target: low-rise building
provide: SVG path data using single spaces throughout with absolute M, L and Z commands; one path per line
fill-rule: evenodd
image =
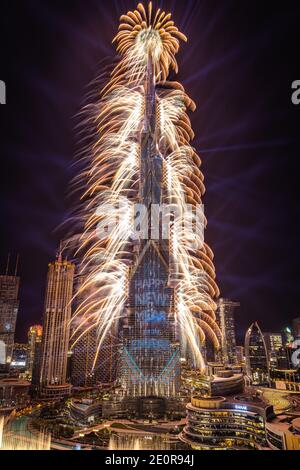
M 82 399 L 72 399 L 70 406 L 70 412 L 73 418 L 80 422 L 85 423 L 92 423 L 98 418 L 102 415 L 102 400 Z
M 292 369 L 284 370 L 278 369 L 274 369 L 270 371 L 270 376 L 271 384 L 272 388 L 279 390 L 284 390 L 292 392 L 300 392 L 300 370 Z
M 22 405 L 26 403 L 29 398 L 30 382 L 24 380 L 20 380 L 15 377 L 8 377 L 0 380 L 0 403 L 5 406 L 13 403 L 16 405 Z
M 268 444 L 272 450 L 300 450 L 300 412 L 298 413 L 287 413 L 271 417 L 266 424 L 266 436 Z

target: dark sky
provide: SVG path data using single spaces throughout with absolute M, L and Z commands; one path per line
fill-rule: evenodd
M 300 185 L 298 172 L 300 108 L 291 104 L 291 82 L 300 78 L 298 45 L 300 37 L 299 19 L 300 15 L 300 2 L 288 0 L 275 7 L 273 2 L 257 0 L 210 0 L 172 1 L 154 2 L 172 11 L 177 25 L 189 38 L 188 44 L 182 46 L 178 59 L 180 71 L 178 78 L 199 107 L 191 118 L 196 137 L 194 144 L 202 157 L 207 193 L 204 200 L 208 226 L 206 238 L 214 251 L 218 282 L 223 296 L 240 301 L 241 306 L 237 312 L 238 333 L 240 341 L 250 321 L 258 320 L 263 330 L 279 330 L 299 313 L 299 217 L 298 194 Z M 136 6 L 135 1 L 68 0 L 12 0 L 1 2 L 0 80 L 5 80 L 7 89 L 7 106 L 0 106 L 1 204 L 1 236 L 0 271 L 4 272 L 7 253 L 20 253 L 21 288 L 17 340 L 25 340 L 27 327 L 41 319 L 48 261 L 54 260 L 59 236 L 54 230 L 66 217 L 68 183 L 76 171 L 72 165 L 76 140 L 73 116 L 78 112 L 88 84 L 94 77 L 103 58 L 115 55 L 111 41 L 117 30 L 119 15 Z

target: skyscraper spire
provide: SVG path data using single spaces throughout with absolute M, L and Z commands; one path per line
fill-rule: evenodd
M 19 254 L 17 254 L 16 262 L 15 271 L 14 275 L 17 276 L 18 269 L 19 265 Z
M 7 258 L 7 262 L 5 275 L 7 276 L 9 272 L 10 260 L 11 254 L 9 253 Z
M 57 256 L 56 257 L 58 262 L 61 263 L 63 259 L 63 243 L 64 242 L 60 241 L 59 248 L 57 252 Z

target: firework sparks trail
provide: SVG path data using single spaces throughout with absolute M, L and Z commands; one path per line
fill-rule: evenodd
M 187 95 L 182 85 L 177 82 L 168 81 L 170 70 L 179 71 L 175 56 L 179 49 L 180 40 L 188 41 L 174 24 L 170 15 L 159 9 L 154 13 L 151 2 L 146 8 L 140 3 L 136 10 L 121 16 L 119 30 L 114 40 L 120 59 L 111 74 L 110 79 L 101 92 L 100 98 L 92 108 L 92 116 L 87 120 L 96 126 L 97 134 L 93 147 L 87 153 L 85 169 L 77 180 L 87 182 L 87 188 L 82 197 L 81 215 L 86 223 L 77 253 L 81 258 L 80 274 L 83 279 L 77 294 L 80 301 L 73 318 L 73 345 L 96 324 L 98 333 L 98 354 L 105 337 L 115 326 L 121 316 L 128 293 L 130 270 L 134 260 L 134 204 L 139 202 L 141 142 L 142 131 L 147 125 L 146 107 L 147 93 L 147 75 L 150 60 L 153 68 L 153 77 L 156 93 L 156 149 L 163 161 L 164 187 L 164 201 L 176 214 L 170 232 L 170 284 L 175 290 L 175 317 L 181 333 L 181 342 L 183 349 L 188 348 L 192 353 L 196 367 L 203 370 L 205 365 L 201 353 L 201 345 L 207 336 L 218 350 L 220 344 L 220 331 L 216 323 L 215 310 L 219 291 L 216 284 L 212 250 L 204 243 L 202 235 L 192 230 L 194 216 L 183 230 L 179 222 L 190 206 L 196 212 L 205 191 L 200 159 L 190 144 L 194 137 L 187 111 L 195 111 L 195 104 Z M 206 219 L 201 217 L 202 230 L 206 225 Z M 106 231 L 108 225 L 113 229 Z

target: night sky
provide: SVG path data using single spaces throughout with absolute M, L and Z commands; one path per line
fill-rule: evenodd
M 239 301 L 241 305 L 237 312 L 238 336 L 241 343 L 246 328 L 251 321 L 258 320 L 263 331 L 278 331 L 300 313 L 299 301 L 300 275 L 298 194 L 300 186 L 298 173 L 300 108 L 291 103 L 291 83 L 300 78 L 298 45 L 300 37 L 300 2 L 288 0 L 275 7 L 272 1 L 214 0 L 169 1 L 154 2 L 172 11 L 177 25 L 189 37 L 189 43 L 182 45 L 178 60 L 180 72 L 178 78 L 199 107 L 191 117 L 196 137 L 194 144 L 202 159 L 207 191 L 204 201 L 208 226 L 205 238 L 214 250 L 217 279 L 223 296 Z M 7 253 L 20 254 L 21 285 L 17 340 L 24 341 L 28 327 L 42 318 L 47 264 L 54 259 L 61 234 L 55 229 L 65 220 L 70 204 L 67 198 L 69 182 L 76 172 L 73 162 L 76 145 L 74 117 L 78 112 L 88 84 L 99 71 L 99 64 L 106 56 L 115 56 L 111 41 L 117 30 L 119 16 L 136 6 L 136 1 L 73 0 L 11 0 L 1 2 L 0 80 L 5 80 L 7 89 L 7 106 L 0 106 L 1 204 L 1 233 L 0 272 L 4 273 Z

